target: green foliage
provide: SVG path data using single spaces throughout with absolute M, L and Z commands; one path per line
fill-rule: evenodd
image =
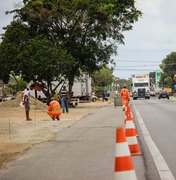
M 42 83 L 42 82 L 46 81 L 48 87 L 53 80 L 61 81 L 63 76 L 70 70 L 69 68 L 74 61 L 67 51 L 63 49 L 61 45 L 56 42 L 49 39 L 46 36 L 42 35 L 35 36 L 31 35 L 30 29 L 20 21 L 15 21 L 9 26 L 8 26 L 6 31 L 3 37 L 3 40 L 0 46 L 0 69 L 1 67 L 0 79 L 4 80 L 4 82 L 8 82 L 9 76 L 13 71 L 14 76 L 20 75 L 22 78 L 28 82 L 33 81 L 33 82 L 37 81 Z M 50 90 L 52 93 L 52 88 L 50 85 Z
M 113 73 L 111 69 L 107 68 L 104 68 L 104 67 L 98 71 L 95 72 L 92 76 L 93 81 L 95 85 L 104 87 L 105 86 L 110 85 L 112 82 L 113 77 L 112 73 Z
M 15 83 L 16 84 L 9 84 L 8 87 L 8 92 L 12 94 L 16 94 L 17 92 L 22 91 L 27 87 L 27 82 L 25 81 L 20 77 L 15 77 L 14 75 Z
M 85 72 L 91 74 L 109 63 L 111 55 L 117 53 L 117 44 L 124 43 L 124 37 L 122 33 L 125 31 L 131 30 L 134 22 L 141 16 L 141 12 L 135 8 L 134 0 L 130 0 L 126 1 L 122 0 L 52 0 L 23 0 L 24 5 L 21 9 L 12 11 L 17 13 L 15 15 L 15 20 L 7 29 L 0 47 L 0 65 L 7 68 L 0 73 L 0 78 L 7 82 L 10 71 L 14 71 L 16 75 L 20 75 L 27 81 L 31 80 L 35 81 L 36 76 L 38 81 L 47 80 L 50 84 L 52 80 L 57 79 L 62 76 L 69 80 L 70 92 L 74 81 L 74 77 L 79 76 L 81 72 Z
M 122 89 L 124 84 L 126 84 L 129 91 L 131 88 L 131 80 L 129 78 L 128 80 L 124 79 L 120 79 L 118 80 L 119 88 L 120 89 Z
M 176 80 L 174 79 L 174 75 L 176 75 L 176 52 L 173 52 L 169 54 L 169 56 L 168 54 L 164 60 L 163 58 L 162 65 L 161 63 L 160 67 L 163 71 L 161 76 L 160 85 L 163 86 L 167 86 L 176 84 Z
M 96 93 L 101 94 L 99 93 L 106 92 L 108 91 L 108 86 L 111 86 L 113 79 L 113 73 L 112 75 L 113 71 L 111 69 L 103 67 L 103 68 L 98 71 L 97 71 L 92 75 L 92 79 L 94 87 L 96 91 Z
M 56 0 L 58 1 L 50 0 L 33 0 L 26 4 L 18 13 L 18 17 L 29 24 L 37 33 L 39 32 L 49 36 L 53 39 L 56 39 L 65 46 L 65 50 L 66 48 L 74 58 L 75 62 L 71 69 L 70 74 L 67 74 L 68 80 L 70 76 L 71 76 L 80 74 L 80 70 L 92 73 L 99 68 L 100 65 L 104 64 L 108 64 L 110 57 L 112 53 L 116 53 L 117 48 L 114 42 L 123 43 L 123 36 L 121 32 L 132 29 L 132 25 L 138 18 L 142 13 L 135 8 L 133 0 L 126 1 L 118 0 L 71 0 Z
M 1 79 L 6 83 L 8 82 L 11 71 L 13 71 L 16 75 L 20 75 L 21 65 L 21 53 L 22 53 L 24 49 L 25 51 L 26 41 L 29 37 L 29 30 L 27 26 L 23 24 L 19 21 L 14 21 L 16 22 L 12 22 L 9 26 L 7 26 L 5 34 L 3 37 L 3 40 L 1 44 L 0 45 L 0 70 L 1 68 L 0 79 Z

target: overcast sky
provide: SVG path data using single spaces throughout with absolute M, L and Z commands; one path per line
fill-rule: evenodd
M 132 31 L 128 31 L 125 35 L 125 45 L 119 46 L 118 55 L 115 59 L 117 65 L 116 69 L 113 74 L 121 78 L 126 78 L 131 77 L 131 74 L 139 74 L 148 73 L 155 70 L 159 69 L 159 65 L 161 62 L 167 55 L 176 50 L 176 13 L 175 9 L 176 5 L 176 0 L 139 0 L 137 6 L 143 13 L 142 19 L 141 17 L 138 22 L 135 23 Z
M 114 70 L 114 75 L 123 78 L 127 78 L 131 77 L 131 74 L 139 74 L 148 73 L 155 70 L 159 69 L 159 65 L 164 58 L 169 54 L 176 49 L 176 13 L 175 9 L 176 5 L 176 0 L 137 0 L 137 7 L 143 12 L 143 16 L 134 25 L 134 29 L 125 33 L 125 45 L 120 45 L 118 49 L 118 56 L 114 57 L 117 66 L 115 72 Z M 6 11 L 14 9 L 16 3 L 17 4 L 23 0 L 0 0 L 0 33 L 4 32 L 2 28 L 8 24 L 12 19 L 12 15 L 5 15 Z

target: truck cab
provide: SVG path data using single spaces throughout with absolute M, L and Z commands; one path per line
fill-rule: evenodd
M 131 88 L 132 86 L 132 93 L 133 99 L 143 98 L 148 99 L 150 99 L 150 88 L 149 75 L 135 75 L 132 79 Z

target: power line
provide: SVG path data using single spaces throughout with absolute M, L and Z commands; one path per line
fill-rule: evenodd
M 153 67 L 158 66 L 160 66 L 158 64 L 156 65 L 145 65 L 133 66 L 120 66 L 120 68 L 124 68 L 133 67 L 150 67 L 155 66 Z
M 153 62 L 151 63 L 162 62 L 160 61 L 144 61 L 130 60 L 114 60 L 117 62 Z
M 114 70 L 123 71 L 129 71 L 127 70 L 134 71 L 155 71 L 157 69 L 128 69 L 130 68 L 126 69 L 125 68 L 123 69 L 119 68 L 115 68 Z
M 159 66 L 159 64 L 149 64 L 145 65 L 144 63 L 144 65 L 130 66 L 119 66 L 122 68 L 135 67 L 146 67 Z M 164 65 L 169 66 L 171 66 L 176 65 L 176 63 L 171 63 L 169 64 L 169 63 Z
M 127 50 L 119 50 L 119 52 L 123 52 L 127 53 L 125 52 L 129 53 L 127 52 L 132 53 L 156 53 L 167 52 L 171 52 L 176 51 L 176 50 L 171 50 L 167 49 L 169 50 L 165 49 L 161 49 L 157 50 L 156 49 L 152 50 L 148 50 L 136 49 L 130 49 L 132 50 L 129 49 Z

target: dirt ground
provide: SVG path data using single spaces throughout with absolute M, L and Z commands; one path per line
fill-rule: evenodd
M 101 107 L 106 105 L 111 102 L 103 102 L 101 101 L 85 103 L 80 103 L 78 107 L 69 109 L 69 113 L 63 113 L 60 118 L 60 121 L 55 121 L 51 120 L 47 113 L 47 106 L 39 101 L 31 97 L 31 107 L 30 116 L 32 119 L 32 121 L 25 121 L 25 109 L 19 106 L 21 100 L 21 96 L 22 95 L 18 94 L 15 100 L 11 100 L 0 104 L 0 168 L 4 168 L 7 167 L 8 163 L 14 159 L 18 156 L 26 151 L 36 144 L 51 140 L 55 137 L 56 133 L 57 133 L 64 128 L 68 128 L 74 123 L 79 120 L 84 116 L 96 110 Z

